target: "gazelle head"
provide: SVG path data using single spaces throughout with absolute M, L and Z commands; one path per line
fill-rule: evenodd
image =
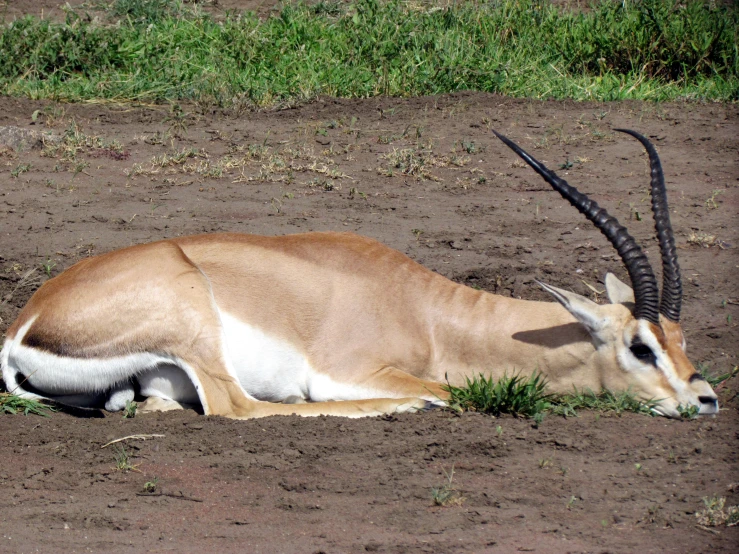
M 654 273 L 646 256 L 626 228 L 593 201 L 566 182 L 507 138 L 494 131 L 496 135 L 600 230 L 617 250 L 627 269 L 633 287 L 620 282 L 613 274 L 606 275 L 606 289 L 611 304 L 599 305 L 583 296 L 548 285 L 541 285 L 589 331 L 597 350 L 610 353 L 618 366 L 603 368 L 602 381 L 605 387 L 617 390 L 630 390 L 643 399 L 657 401 L 656 412 L 669 417 L 680 417 L 679 407 L 697 406 L 700 414 L 716 414 L 719 408 L 716 394 L 686 356 L 686 344 L 680 324 L 682 293 L 680 273 L 672 228 L 670 223 L 663 172 L 656 149 L 645 137 L 631 130 L 615 129 L 633 136 L 645 146 L 650 159 L 652 208 L 662 258 L 663 282 L 661 296 Z

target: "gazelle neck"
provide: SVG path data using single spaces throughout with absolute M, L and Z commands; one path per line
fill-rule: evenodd
M 432 366 L 436 376 L 443 380 L 446 373 L 451 384 L 462 384 L 465 377 L 479 372 L 497 377 L 521 373 L 527 375 L 539 371 L 546 374 L 550 388 L 554 391 L 570 391 L 574 385 L 599 390 L 603 384 L 604 353 L 597 350 L 587 330 L 558 303 L 519 300 L 479 291 L 457 284 L 439 313 L 437 323 L 433 330 L 433 347 Z

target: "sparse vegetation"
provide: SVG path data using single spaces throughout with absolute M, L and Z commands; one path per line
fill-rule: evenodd
M 702 364 L 698 364 L 698 369 L 701 374 L 711 386 L 715 388 L 727 381 L 739 375 L 739 366 L 735 366 L 728 372 L 714 376 L 709 374 L 709 367 Z
M 143 492 L 147 494 L 152 494 L 156 492 L 158 484 L 158 478 L 154 477 L 153 479 L 144 483 L 143 488 Z
M 565 395 L 559 395 L 551 399 L 549 409 L 553 414 L 568 417 L 577 415 L 577 411 L 583 409 L 620 414 L 626 412 L 641 413 L 647 415 L 656 415 L 653 409 L 657 402 L 652 401 L 646 402 L 640 400 L 634 394 L 627 391 L 617 393 L 606 390 L 597 393 L 587 390 L 582 391 L 575 391 L 571 394 Z
M 41 267 L 46 275 L 50 278 L 52 273 L 53 268 L 56 267 L 56 263 L 54 262 L 49 258 L 46 261 L 41 264 Z
M 703 497 L 704 509 L 695 513 L 699 525 L 709 527 L 714 527 L 725 526 L 729 527 L 739 525 L 739 506 L 725 506 L 727 498 L 715 496 L 713 497 Z
M 124 446 L 122 445 L 118 447 L 114 447 L 114 456 L 115 464 L 114 469 L 118 471 L 138 471 L 138 464 L 135 465 L 131 463 L 131 459 Z
M 7 393 L 0 393 L 0 413 L 6 413 L 11 414 L 22 413 L 25 415 L 33 414 L 48 417 L 50 412 L 54 412 L 54 407 L 32 399 L 23 398 L 15 394 Z
M 16 178 L 17 178 L 22 174 L 27 172 L 31 170 L 31 165 L 26 163 L 21 163 L 12 170 L 11 171 L 11 177 Z
M 698 231 L 691 231 L 687 239 L 688 244 L 706 248 L 717 246 L 720 248 L 724 248 L 724 243 L 718 239 L 716 235 Z
M 119 101 L 175 102 L 182 99 L 240 109 L 281 103 L 286 105 L 322 94 L 343 97 L 430 95 L 463 90 L 479 90 L 524 97 L 611 101 L 626 99 L 668 100 L 672 98 L 733 101 L 739 99 L 739 52 L 736 48 L 739 11 L 734 3 L 668 0 L 643 0 L 639 2 L 600 1 L 587 11 L 563 10 L 551 3 L 526 0 L 504 0 L 488 4 L 461 2 L 442 7 L 395 1 L 362 0 L 325 9 L 303 4 L 285 4 L 278 15 L 260 20 L 255 13 L 229 14 L 218 21 L 191 5 L 176 0 L 117 0 L 101 20 L 69 7 L 65 23 L 30 16 L 7 23 L 0 28 L 0 93 L 72 101 L 103 98 Z
M 449 472 L 443 469 L 446 479 L 446 480 L 441 486 L 431 488 L 431 497 L 435 505 L 440 506 L 444 506 L 461 505 L 465 500 L 453 486 L 454 468 L 453 464 Z
M 127 401 L 124 409 L 122 417 L 125 419 L 131 419 L 135 417 L 137 410 L 138 404 L 133 401 Z

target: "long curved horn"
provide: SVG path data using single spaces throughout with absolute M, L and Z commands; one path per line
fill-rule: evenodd
M 495 135 L 517 154 L 567 200 L 592 222 L 608 239 L 618 252 L 626 267 L 634 290 L 635 300 L 634 316 L 638 319 L 644 319 L 659 326 L 658 296 L 659 292 L 657 282 L 648 260 L 635 240 L 619 222 L 596 203 L 580 192 L 543 165 L 506 137 L 494 131 Z
M 628 134 L 640 141 L 647 151 L 650 163 L 652 208 L 655 222 L 655 227 L 659 242 L 662 260 L 663 272 L 663 281 L 660 305 L 660 313 L 670 320 L 677 323 L 680 319 L 682 296 L 682 288 L 680 272 L 672 227 L 670 221 L 664 178 L 660 160 L 653 144 L 646 138 L 633 130 L 623 129 L 613 129 Z

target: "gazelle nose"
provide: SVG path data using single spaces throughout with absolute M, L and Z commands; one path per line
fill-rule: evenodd
M 699 396 L 698 399 L 701 404 L 716 404 L 717 402 L 717 397 L 709 396 Z

